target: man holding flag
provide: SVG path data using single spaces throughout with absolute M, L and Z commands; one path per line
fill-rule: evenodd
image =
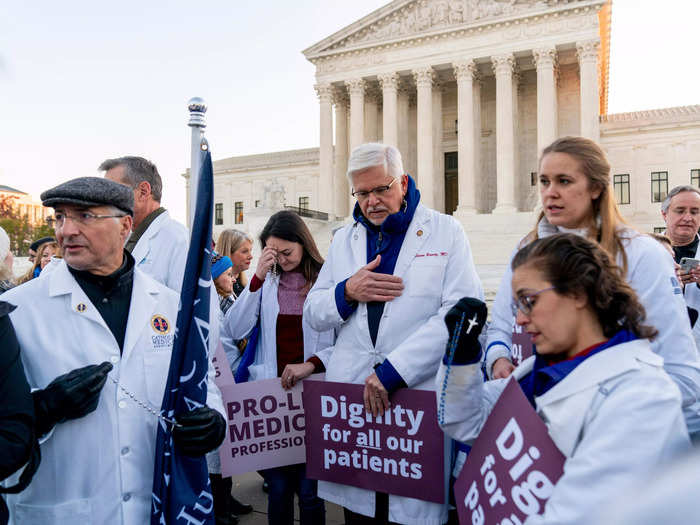
M 7 498 L 13 523 L 55 525 L 68 523 L 141 525 L 155 519 L 155 523 L 212 523 L 211 498 L 207 491 L 206 464 L 202 455 L 220 445 L 225 432 L 223 409 L 205 347 L 208 338 L 209 268 L 197 258 L 208 260 L 195 233 L 188 258 L 188 277 L 194 284 L 183 285 L 182 311 L 177 294 L 134 267 L 134 258 L 122 248 L 132 225 L 133 193 L 128 187 L 100 177 L 81 177 L 62 184 L 41 194 L 43 204 L 55 208 L 56 236 L 65 257 L 49 275 L 7 292 L 2 299 L 17 306 L 11 316 L 22 351 L 22 358 L 30 385 L 47 393 L 35 402 L 41 429 L 47 432 L 41 447 L 42 462 L 31 484 L 23 493 Z M 210 223 L 194 229 L 211 230 Z M 71 374 L 53 379 L 73 369 Z

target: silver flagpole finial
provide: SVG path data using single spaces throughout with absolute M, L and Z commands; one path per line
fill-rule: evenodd
M 205 116 L 207 109 L 207 105 L 204 99 L 200 97 L 193 97 L 188 102 L 188 109 L 190 113 L 190 118 L 188 126 L 193 127 L 206 128 L 206 123 Z

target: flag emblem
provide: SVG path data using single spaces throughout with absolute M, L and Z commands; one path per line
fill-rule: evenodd
M 76 311 L 81 312 L 81 313 L 85 311 L 87 307 L 86 307 L 85 303 L 78 303 L 76 306 Z

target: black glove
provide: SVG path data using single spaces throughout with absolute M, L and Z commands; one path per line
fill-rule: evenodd
M 82 417 L 95 410 L 98 404 L 100 393 L 107 379 L 107 375 L 114 366 L 108 362 L 104 362 L 99 365 L 91 365 L 71 371 L 54 379 L 45 389 L 32 392 L 35 410 L 37 435 L 41 436 L 49 432 L 55 424 Z
M 187 456 L 194 457 L 201 456 L 217 448 L 223 441 L 226 430 L 226 422 L 222 415 L 217 411 L 205 406 L 175 417 L 180 426 L 175 426 L 172 433 L 174 442 L 180 452 Z
M 487 308 L 484 302 L 478 299 L 470 297 L 464 297 L 453 306 L 445 316 L 445 321 L 449 334 L 448 342 L 443 360 L 444 364 L 450 364 L 450 349 L 456 338 L 456 346 L 451 362 L 457 365 L 472 364 L 479 361 L 481 353 L 481 348 L 478 338 L 487 319 Z M 456 334 L 460 321 L 463 322 L 458 334 Z

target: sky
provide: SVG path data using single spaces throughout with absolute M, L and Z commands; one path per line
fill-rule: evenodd
M 128 155 L 143 155 L 156 163 L 164 181 L 163 203 L 179 221 L 185 219 L 185 183 L 181 175 L 190 163 L 187 101 L 194 96 L 204 97 L 208 104 L 206 135 L 214 158 L 319 146 L 318 103 L 314 90 L 314 66 L 305 59 L 301 51 L 387 3 L 381 0 L 269 0 L 260 3 L 247 0 L 203 0 L 197 3 L 173 0 L 102 2 L 82 0 L 37 0 L 33 2 L 0 2 L 0 182 L 38 197 L 43 190 L 76 176 L 97 175 L 97 166 L 106 158 Z M 697 31 L 700 3 L 695 0 L 613 0 L 609 104 L 609 113 L 694 104 L 700 104 Z

